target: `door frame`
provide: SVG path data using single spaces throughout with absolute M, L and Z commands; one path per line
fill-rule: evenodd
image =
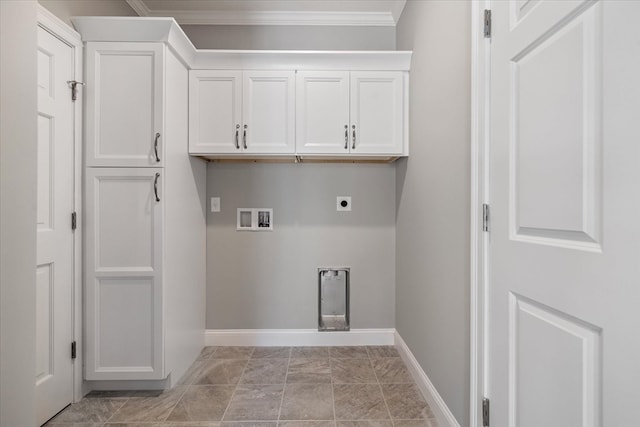
M 83 117 L 82 113 L 83 107 L 84 91 L 79 87 L 78 97 L 74 104 L 74 175 L 73 206 L 77 219 L 77 227 L 74 232 L 73 243 L 73 280 L 72 287 L 73 297 L 72 336 L 77 348 L 76 358 L 73 365 L 73 403 L 78 401 L 90 390 L 85 390 L 83 380 L 83 314 L 82 279 L 82 238 L 83 234 L 82 189 L 82 158 L 83 154 L 82 143 Z M 48 32 L 73 49 L 75 79 L 83 82 L 83 44 L 80 34 L 41 5 L 38 3 L 38 26 Z
M 482 427 L 482 399 L 488 396 L 488 361 L 486 357 L 486 341 L 488 337 L 487 305 L 488 264 L 490 233 L 483 231 L 483 203 L 490 203 L 489 184 L 490 112 L 490 38 L 484 37 L 484 10 L 491 10 L 491 0 L 472 0 L 471 5 L 471 120 L 470 175 L 471 179 L 470 202 L 470 324 L 470 385 L 469 418 L 471 427 Z

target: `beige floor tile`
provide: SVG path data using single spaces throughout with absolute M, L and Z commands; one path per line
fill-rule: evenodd
M 403 361 L 399 358 L 381 358 L 377 359 L 372 359 L 373 368 L 379 382 L 382 383 L 412 383 L 413 381 L 411 376 Z
M 277 420 L 283 392 L 284 385 L 247 385 L 238 385 L 224 417 L 224 421 L 264 421 Z
M 193 383 L 195 385 L 212 385 L 237 384 L 244 370 L 248 360 L 224 359 L 210 359 L 205 361 L 205 363 L 200 369 L 200 371 L 197 377 Z
M 274 359 L 268 358 L 266 359 L 250 359 L 239 382 L 242 384 L 283 384 L 285 381 L 289 359 Z
M 234 386 L 217 386 L 190 386 L 180 400 L 167 419 L 167 421 L 220 421 L 222 418 L 230 400 L 234 390 Z
M 411 420 L 418 419 L 427 419 L 435 417 L 415 384 L 382 384 L 381 387 L 390 413 L 393 419 L 407 419 Z
M 377 381 L 369 359 L 331 359 L 331 372 L 333 383 L 376 383 Z
M 246 359 L 250 358 L 254 350 L 254 347 L 239 347 L 229 346 L 227 347 L 217 347 L 216 351 L 213 353 L 212 357 L 218 359 Z
M 223 422 L 220 427 L 275 427 L 277 426 L 277 422 Z
M 334 416 L 333 407 L 333 400 L 331 384 L 287 384 L 285 388 L 284 396 L 280 413 L 280 420 L 333 420 Z
M 329 359 L 310 358 L 306 359 L 301 358 L 299 359 L 290 359 L 286 381 L 289 383 L 331 383 L 331 369 Z
M 214 354 L 219 347 L 211 346 L 207 346 L 209 347 L 204 347 L 199 356 L 198 355 L 198 359 L 207 359 L 213 357 Z
M 186 390 L 187 386 L 177 386 L 157 397 L 150 397 L 130 398 L 109 420 L 109 422 L 156 422 L 165 421 L 176 405 Z
M 190 385 L 194 383 L 202 373 L 204 367 L 208 365 L 209 361 L 208 359 L 197 359 L 187 370 L 180 379 L 176 385 Z
M 335 421 L 281 421 L 278 423 L 278 427 L 335 427 Z
M 362 420 L 358 421 L 336 421 L 336 427 L 394 427 L 393 424 L 390 420 Z
M 389 415 L 381 392 L 378 384 L 334 384 L 333 387 L 336 420 L 376 420 L 389 419 Z
M 394 420 L 395 427 L 438 427 L 437 420 L 433 419 L 424 419 L 420 420 Z
M 401 357 L 400 356 L 395 346 L 367 346 L 367 350 L 370 358 L 397 357 Z
M 362 346 L 343 346 L 339 347 L 329 347 L 330 358 L 369 358 L 368 353 L 366 347 Z
M 50 421 L 48 425 L 58 425 L 64 423 L 99 423 L 104 422 L 109 419 L 112 415 L 126 403 L 128 399 L 110 398 L 93 398 L 89 399 L 84 399 L 77 403 L 71 405 L 64 410 Z
M 258 358 L 289 358 L 291 353 L 291 347 L 257 347 L 252 354 L 251 357 L 255 359 Z
M 53 423 L 49 422 L 43 425 L 43 427 L 93 427 L 102 427 L 105 425 L 102 423 Z
M 291 358 L 329 358 L 329 351 L 328 347 L 293 347 L 291 353 Z

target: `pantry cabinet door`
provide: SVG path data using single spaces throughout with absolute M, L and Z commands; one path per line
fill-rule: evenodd
M 86 168 L 86 260 L 85 267 L 86 315 L 86 355 L 85 378 L 91 380 L 161 379 L 165 377 L 163 351 L 162 251 L 163 239 L 163 192 L 164 168 Z
M 295 71 L 245 71 L 243 75 L 243 108 L 242 149 L 244 153 L 277 154 L 293 154 L 295 150 Z
M 163 98 L 164 76 L 164 45 L 160 43 L 126 43 L 94 42 L 87 43 L 86 58 L 87 81 L 85 90 L 87 111 L 86 120 L 86 165 L 90 167 L 97 166 L 128 167 L 152 167 L 163 166 Z
M 189 154 L 226 154 L 241 153 L 242 138 L 242 71 L 192 70 L 189 74 Z
M 306 71 L 297 73 L 296 90 L 296 120 L 297 124 L 296 133 L 296 148 L 298 153 L 305 154 L 344 154 L 349 153 L 349 138 L 348 134 L 349 122 L 349 72 Z
M 391 154 L 403 155 L 403 110 L 404 106 L 403 85 L 403 73 L 392 71 L 388 72 L 366 71 L 362 72 L 351 72 L 351 100 L 350 147 L 351 153 L 360 155 Z

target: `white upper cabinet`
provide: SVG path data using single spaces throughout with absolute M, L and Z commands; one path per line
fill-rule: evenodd
M 163 166 L 163 127 L 164 45 L 159 43 L 126 43 L 94 42 L 87 43 L 86 56 L 87 71 L 86 100 L 86 165 L 90 167 L 99 166 L 153 167 Z
M 296 81 L 297 95 L 296 111 L 297 129 L 296 147 L 298 153 L 304 154 L 308 153 L 339 154 L 349 153 L 349 72 L 337 72 L 326 71 L 322 72 L 298 72 Z
M 404 95 L 403 72 L 387 71 L 331 72 L 323 71 L 307 71 L 297 73 L 297 152 L 303 154 L 400 155 L 405 154 L 404 145 L 404 129 L 405 99 Z
M 351 72 L 351 96 L 350 113 L 351 153 L 362 154 L 403 154 L 403 108 L 403 72 Z
M 246 153 L 251 154 L 293 154 L 295 149 L 295 73 L 291 71 L 236 71 L 194 70 L 190 72 L 189 93 L 189 150 L 191 154 L 216 154 L 229 155 Z

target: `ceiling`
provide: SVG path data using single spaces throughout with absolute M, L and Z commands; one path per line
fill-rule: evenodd
M 172 17 L 181 24 L 222 25 L 328 25 L 351 26 L 395 26 L 407 0 L 125 0 L 140 16 L 161 17 Z

